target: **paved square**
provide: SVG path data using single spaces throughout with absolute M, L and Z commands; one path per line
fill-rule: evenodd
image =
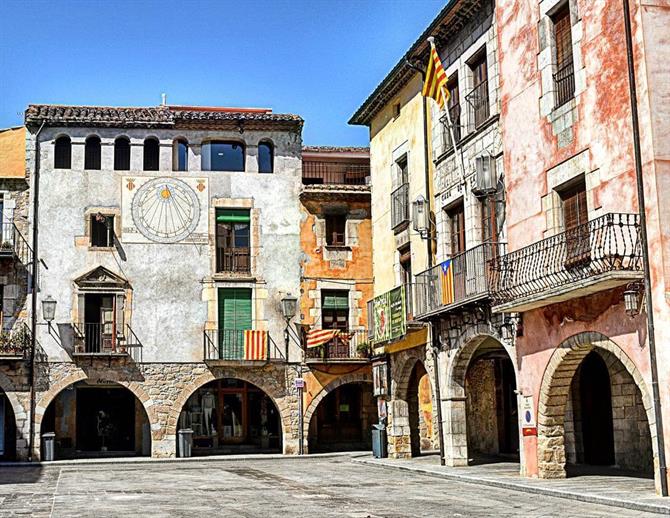
M 28 516 L 35 517 L 117 517 L 121 516 L 190 517 L 230 516 L 235 517 L 346 517 L 359 518 L 524 516 L 529 517 L 579 516 L 584 517 L 619 517 L 650 516 L 645 513 L 434 478 L 418 474 L 352 463 L 349 457 L 287 458 L 276 459 L 232 460 L 194 460 L 176 462 L 52 465 L 41 467 L 0 467 L 0 517 Z

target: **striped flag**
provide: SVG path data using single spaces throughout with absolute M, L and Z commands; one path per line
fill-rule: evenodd
M 340 335 L 340 330 L 334 329 L 316 329 L 310 330 L 307 334 L 307 339 L 306 348 L 312 348 L 320 346 L 326 343 L 336 337 Z
M 267 342 L 268 332 L 266 331 L 252 330 L 244 330 L 244 360 L 267 360 Z
M 447 76 L 443 68 L 441 61 L 434 44 L 433 38 L 429 38 L 430 46 L 431 47 L 429 60 L 425 76 L 425 80 L 422 92 L 422 96 L 433 98 L 442 110 L 444 108 L 449 97 L 449 94 L 446 88 L 447 82 Z
M 442 298 L 442 305 L 452 304 L 454 301 L 454 286 L 453 263 L 452 259 L 448 259 L 441 264 L 440 273 L 440 282 Z

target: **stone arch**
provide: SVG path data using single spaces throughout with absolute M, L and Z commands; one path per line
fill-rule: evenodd
M 41 426 L 44 415 L 48 407 L 63 390 L 72 384 L 89 379 L 94 379 L 82 371 L 78 371 L 71 374 L 53 385 L 45 392 L 44 392 L 36 403 L 35 410 L 35 444 L 39 444 L 39 439 L 41 432 Z M 142 404 L 150 424 L 151 430 L 152 441 L 162 438 L 158 417 L 150 397 L 139 383 L 120 380 L 117 375 L 117 379 L 110 380 L 130 391 Z M 106 371 L 106 377 L 114 376 L 115 371 L 112 369 Z
M 27 416 L 28 411 L 24 408 L 16 394 L 16 391 L 12 382 L 4 373 L 0 372 L 0 389 L 5 395 L 10 403 L 11 406 L 14 413 L 17 429 L 19 428 L 18 421 L 23 417 Z
M 445 462 L 450 466 L 467 466 L 469 457 L 468 452 L 467 419 L 466 392 L 466 377 L 474 356 L 482 345 L 487 341 L 493 342 L 504 350 L 512 363 L 515 381 L 518 387 L 518 366 L 516 354 L 512 345 L 498 336 L 482 332 L 475 332 L 469 334 L 454 353 L 450 354 L 447 359 L 446 376 L 442 397 L 444 445 L 445 453 Z M 523 453 L 520 447 L 519 455 Z
M 230 371 L 224 370 L 213 372 L 209 370 L 199 376 L 186 387 L 182 389 L 172 405 L 168 413 L 167 426 L 165 433 L 164 438 L 174 440 L 176 436 L 179 417 L 184 406 L 190 397 L 199 389 L 208 383 L 217 379 L 230 378 L 238 379 L 254 385 L 263 391 L 271 400 L 279 412 L 283 438 L 284 447 L 286 446 L 288 434 L 292 432 L 292 427 L 289 404 L 286 400 L 287 393 L 283 394 L 276 394 L 262 381 L 263 375 L 260 371 L 258 379 L 248 373 L 235 370 Z
M 319 405 L 326 395 L 341 386 L 350 383 L 372 383 L 372 378 L 370 373 L 355 373 L 341 376 L 328 384 L 314 397 L 306 409 L 304 414 L 303 425 L 303 436 L 306 440 L 308 433 L 310 423 L 314 413 Z
M 656 432 L 651 396 L 642 375 L 631 359 L 618 345 L 605 335 L 595 332 L 584 332 L 572 336 L 561 343 L 554 351 L 543 374 L 537 409 L 538 439 L 537 449 L 538 461 L 538 474 L 540 478 L 562 478 L 566 476 L 565 467 L 566 459 L 564 422 L 569 390 L 575 373 L 587 354 L 594 350 L 606 351 L 617 359 L 634 382 L 641 395 L 649 427 L 654 463 L 657 463 Z
M 427 354 L 427 347 L 420 347 L 405 351 L 405 356 L 401 361 L 397 361 L 393 364 L 391 380 L 392 380 L 392 388 L 391 392 L 394 399 L 406 399 L 411 375 L 417 363 L 421 362 L 426 370 L 431 380 L 431 387 L 434 386 L 434 375 L 431 363 Z

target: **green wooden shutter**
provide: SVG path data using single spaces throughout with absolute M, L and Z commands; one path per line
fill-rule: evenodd
M 216 221 L 219 222 L 246 223 L 250 222 L 250 211 L 247 209 L 216 209 Z
M 219 333 L 219 343 L 221 359 L 243 359 L 243 331 L 252 328 L 252 306 L 251 289 L 245 288 L 219 288 L 218 293 Z
M 348 309 L 349 305 L 348 298 L 348 291 L 327 291 L 323 293 L 322 309 Z

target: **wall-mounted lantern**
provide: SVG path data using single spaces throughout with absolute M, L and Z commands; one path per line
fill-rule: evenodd
M 624 292 L 624 305 L 626 314 L 632 318 L 636 316 L 640 313 L 642 304 L 643 287 L 643 283 L 630 283 Z
M 429 237 L 430 233 L 430 221 L 429 206 L 427 201 L 423 195 L 419 195 L 417 199 L 412 203 L 413 207 L 413 230 L 420 234 L 421 238 L 425 239 Z
M 54 320 L 57 301 L 50 296 L 48 296 L 42 300 L 42 307 L 43 317 L 46 322 L 50 324 Z
M 295 316 L 297 309 L 297 298 L 290 295 L 285 295 L 281 300 L 281 305 L 282 313 L 284 317 L 287 321 L 291 320 Z

